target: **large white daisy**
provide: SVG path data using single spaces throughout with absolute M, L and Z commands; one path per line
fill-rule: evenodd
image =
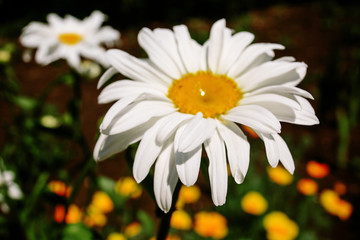
M 280 160 L 289 172 L 294 172 L 294 162 L 288 147 L 279 134 L 281 129 L 280 122 L 308 125 L 318 124 L 318 120 L 311 105 L 305 98 L 313 98 L 309 93 L 297 87 L 306 74 L 307 64 L 295 61 L 291 56 L 273 60 L 275 49 L 283 49 L 283 45 L 264 43 L 250 44 L 254 38 L 253 34 L 246 32 L 240 32 L 233 35 L 232 30 L 226 27 L 225 20 L 221 19 L 212 26 L 209 39 L 203 46 L 199 44 L 191 38 L 187 27 L 183 25 L 176 26 L 171 30 L 158 28 L 154 30 L 143 28 L 138 35 L 139 44 L 147 53 L 150 59 L 138 59 L 120 50 L 109 50 L 106 55 L 112 67 L 105 72 L 98 84 L 99 88 L 112 76 L 118 72 L 130 79 L 115 81 L 104 88 L 99 96 L 98 103 L 107 103 L 116 101 L 106 114 L 100 127 L 100 135 L 94 150 L 94 158 L 99 161 L 125 149 L 131 144 L 141 140 L 136 153 L 132 172 L 139 183 L 147 176 L 151 167 L 155 163 L 154 178 L 154 193 L 159 207 L 166 212 L 170 209 L 173 191 L 179 179 L 184 185 L 191 186 L 197 181 L 203 145 L 209 159 L 209 173 L 213 202 L 217 205 L 223 205 L 226 200 L 228 178 L 227 169 L 228 161 L 232 175 L 237 183 L 242 183 L 248 169 L 249 161 L 249 142 L 237 124 L 248 126 L 254 130 L 265 143 L 267 157 L 271 166 L 275 167 Z
M 79 70 L 81 65 L 81 56 L 90 59 L 108 67 L 109 65 L 105 57 L 105 49 L 102 44 L 112 45 L 117 41 L 119 41 L 120 33 L 109 26 L 100 27 L 104 21 L 106 16 L 102 13 L 98 11 L 94 11 L 91 15 L 82 21 L 68 14 L 64 19 L 53 13 L 47 15 L 48 25 L 40 22 L 31 22 L 23 29 L 23 33 L 20 37 L 20 41 L 22 45 L 28 48 L 37 48 L 35 59 L 37 63 L 46 65 L 59 59 L 65 59 L 71 67 Z

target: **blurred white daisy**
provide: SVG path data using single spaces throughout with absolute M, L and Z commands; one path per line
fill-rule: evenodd
M 107 70 L 99 81 L 99 88 L 112 76 L 118 72 L 132 80 L 115 81 L 104 88 L 99 97 L 99 103 L 107 103 L 116 101 L 106 114 L 100 127 L 100 135 L 94 150 L 94 159 L 102 160 L 125 149 L 131 144 L 141 140 L 136 153 L 132 172 L 139 183 L 147 176 L 151 167 L 155 162 L 154 179 L 154 191 L 157 203 L 162 210 L 166 212 L 171 208 L 172 194 L 179 179 L 186 186 L 194 185 L 198 177 L 203 145 L 209 159 L 209 174 L 213 201 L 215 205 L 225 204 L 228 184 L 227 165 L 228 161 L 232 175 L 237 183 L 242 183 L 248 169 L 250 147 L 246 137 L 237 124 L 244 125 L 254 130 L 265 143 L 266 153 L 271 166 L 275 167 L 280 160 L 289 172 L 294 172 L 294 162 L 288 147 L 279 134 L 281 129 L 280 122 L 308 125 L 318 124 L 318 120 L 311 105 L 305 98 L 313 98 L 309 93 L 297 87 L 306 74 L 307 64 L 295 61 L 291 56 L 273 60 L 275 49 L 283 49 L 283 45 L 264 43 L 250 44 L 254 38 L 253 34 L 246 32 L 233 33 L 225 24 L 225 20 L 221 19 L 212 26 L 209 39 L 203 46 L 192 39 L 186 26 L 182 25 L 176 26 L 171 30 L 158 28 L 154 30 L 143 28 L 138 35 L 139 44 L 147 53 L 150 59 L 139 59 L 119 50 L 109 50 L 106 55 L 112 67 Z
M 0 210 L 6 213 L 8 213 L 10 209 L 8 205 L 5 201 L 4 193 L 5 194 L 11 199 L 18 200 L 22 198 L 23 194 L 19 186 L 14 182 L 15 178 L 15 176 L 14 172 L 6 170 L 2 171 L 0 171 L 0 189 L 4 189 L 8 191 L 0 192 Z
M 82 21 L 72 16 L 68 15 L 63 19 L 56 14 L 52 13 L 47 16 L 48 25 L 40 22 L 32 22 L 25 27 L 20 37 L 20 41 L 22 45 L 28 48 L 37 48 L 35 59 L 37 63 L 44 65 L 51 63 L 59 59 L 65 59 L 72 68 L 79 70 L 81 65 L 81 57 L 87 58 L 99 63 L 106 67 L 109 65 L 104 55 L 106 49 L 101 45 L 105 44 L 111 46 L 119 41 L 120 33 L 109 26 L 101 26 L 107 16 L 99 11 L 94 11 L 91 15 Z

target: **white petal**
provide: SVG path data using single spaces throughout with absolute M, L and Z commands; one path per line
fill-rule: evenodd
M 57 28 L 62 26 L 63 25 L 63 21 L 57 14 L 51 13 L 47 15 L 47 21 L 48 21 L 52 28 Z
M 270 60 L 274 57 L 274 53 L 273 50 L 276 49 L 283 49 L 285 48 L 281 45 L 277 44 L 263 43 L 254 43 L 256 44 L 252 44 L 245 49 L 239 58 L 232 66 L 229 70 L 228 72 L 228 76 L 234 79 L 238 78 L 240 75 L 253 68 Z
M 227 114 L 222 116 L 224 119 L 242 124 L 248 126 L 253 129 L 258 130 L 265 133 L 279 133 L 281 130 L 281 126 L 278 120 L 271 112 L 260 106 L 254 105 L 246 105 L 242 106 L 239 106 L 229 110 Z
M 100 161 L 105 159 L 109 157 L 126 149 L 130 145 L 134 143 L 139 141 L 147 130 L 155 123 L 155 120 L 151 120 L 147 122 L 134 128 L 122 133 L 114 135 L 110 135 L 100 134 L 98 139 L 94 148 L 93 156 L 96 161 Z
M 106 43 L 116 42 L 120 41 L 120 32 L 114 29 L 109 26 L 103 26 L 95 35 L 97 42 L 108 44 Z
M 97 10 L 94 10 L 89 17 L 84 18 L 84 19 L 82 22 L 83 27 L 87 29 L 96 29 L 100 28 L 100 27 L 105 20 L 106 16 L 101 12 Z
M 165 89 L 164 88 L 141 82 L 138 82 L 130 80 L 120 80 L 122 81 L 117 81 L 110 84 L 103 89 L 98 98 L 98 103 L 102 104 L 111 102 L 132 95 L 139 96 L 145 94 L 148 96 L 152 95 L 158 99 L 167 100 Z
M 300 82 L 301 82 L 305 75 L 304 71 L 306 72 L 307 65 L 305 63 L 295 62 L 281 62 L 271 61 L 263 64 L 250 70 L 243 75 L 236 79 L 236 83 L 237 82 L 242 91 L 247 92 L 263 87 L 273 85 L 278 85 L 285 84 L 289 86 L 296 86 Z
M 178 52 L 177 45 L 175 39 L 174 34 L 171 30 L 167 29 L 162 29 L 158 28 L 153 31 L 147 28 L 143 28 L 138 35 L 138 41 L 141 47 L 146 51 L 149 56 L 149 59 L 160 69 L 170 77 L 174 79 L 178 79 L 186 72 Z
M 99 80 L 99 81 L 97 85 L 97 89 L 101 88 L 105 83 L 107 81 L 117 73 L 119 72 L 113 67 L 110 67 L 110 68 L 106 70 Z
M 172 113 L 165 117 L 168 119 L 162 123 L 164 124 L 159 128 L 158 134 L 156 138 L 156 143 L 161 144 L 169 138 L 178 128 L 178 126 L 185 122 L 187 120 L 193 118 L 193 115 L 189 114 L 185 114 L 177 112 Z
M 106 128 L 101 127 L 102 133 L 109 134 L 116 134 L 121 132 L 126 131 L 139 125 L 145 122 L 154 117 L 164 116 L 173 112 L 176 111 L 172 103 L 161 101 L 155 101 L 150 100 L 146 101 L 142 101 L 138 103 L 130 105 L 130 109 L 126 109 L 127 112 L 121 116 L 114 118 L 110 125 Z
M 21 199 L 23 196 L 23 194 L 20 189 L 18 185 L 14 183 L 13 183 L 8 186 L 8 194 L 10 198 L 15 199 Z
M 227 155 L 230 167 L 230 169 L 235 180 L 238 184 L 242 183 L 247 172 L 249 165 L 250 149 L 250 145 L 247 140 L 247 138 L 241 130 L 235 123 L 229 122 L 225 124 L 218 122 L 217 127 L 218 125 L 218 130 L 221 136 L 225 143 L 227 151 Z
M 207 139 L 214 133 L 216 126 L 215 122 L 211 118 L 207 119 L 203 118 L 202 114 L 198 113 L 186 124 L 183 131 L 179 137 L 175 142 L 176 151 L 183 152 L 189 152 L 193 150 L 203 143 Z
M 156 69 L 152 66 L 146 61 L 134 57 L 123 51 L 115 49 L 111 49 L 107 51 L 106 56 L 111 65 L 115 68 L 122 74 L 132 79 L 137 81 L 163 85 L 168 86 L 170 85 L 172 80 Z
M 210 32 L 209 42 L 208 49 L 208 65 L 210 70 L 214 73 L 218 73 L 218 69 L 224 42 L 225 28 L 225 23 L 226 25 L 225 19 L 221 19 L 216 22 L 213 25 Z
M 191 186 L 194 185 L 198 178 L 200 168 L 202 149 L 202 145 L 201 145 L 196 148 L 190 152 L 185 153 L 179 152 L 175 152 L 176 169 L 181 182 L 187 186 Z
M 293 96 L 300 105 L 300 109 L 295 109 L 286 104 L 279 102 L 275 103 L 270 101 L 268 102 L 257 103 L 261 106 L 267 109 L 273 113 L 279 121 L 285 122 L 302 125 L 311 125 L 318 124 L 319 121 L 314 112 L 313 108 L 307 100 L 303 98 L 298 96 Z
M 260 132 L 256 131 L 255 131 L 256 133 L 264 142 L 267 158 L 270 165 L 274 168 L 277 166 L 280 158 L 280 156 L 277 145 L 274 138 L 272 134 L 264 134 Z
M 232 66 L 241 55 L 245 48 L 253 41 L 254 37 L 255 36 L 251 33 L 247 32 L 239 32 L 232 36 L 229 35 L 231 34 L 225 34 L 224 37 L 224 44 L 220 62 L 219 63 L 219 68 L 218 70 L 220 74 L 227 74 L 227 73 Z M 229 29 L 226 30 L 230 31 Z
M 134 161 L 133 168 L 133 174 L 136 181 L 140 182 L 147 176 L 150 169 L 153 164 L 161 151 L 162 145 L 158 145 L 155 140 L 159 127 L 164 122 L 164 118 L 157 121 L 150 129 L 146 131 L 137 149 Z
M 192 73 L 194 73 L 200 70 L 201 59 L 201 55 L 202 47 L 197 42 L 192 39 L 186 26 L 184 25 L 178 25 L 173 28 L 177 43 L 177 44 L 182 61 L 185 67 L 187 72 Z
M 308 92 L 302 89 L 293 86 L 275 85 L 271 85 L 273 86 L 268 86 L 260 88 L 250 92 L 246 93 L 247 96 L 258 95 L 256 94 L 265 93 L 284 94 L 291 94 L 300 96 L 311 99 L 314 99 L 312 95 Z
M 280 106 L 283 105 L 287 106 L 295 110 L 301 110 L 301 108 L 300 104 L 296 101 L 292 95 L 287 94 L 287 95 L 283 94 L 265 93 L 261 94 L 253 95 L 249 96 L 247 95 L 242 98 L 239 103 L 241 105 L 259 105 L 261 106 L 271 104 L 275 106 L 279 104 Z
M 228 182 L 227 168 L 225 150 L 224 142 L 216 131 L 211 138 L 205 141 L 204 144 L 207 155 L 209 159 L 209 174 L 211 189 L 213 203 L 217 206 L 223 205 L 226 201 L 227 190 Z
M 130 105 L 138 96 L 137 95 L 134 95 L 123 98 L 114 103 L 107 112 L 101 124 L 100 129 L 108 129 L 111 123 L 115 121 L 124 114 L 122 114 L 122 113 L 124 109 Z
M 165 148 L 163 149 L 158 158 L 155 165 L 154 178 L 154 192 L 157 203 L 161 210 L 162 210 L 166 213 L 170 210 L 172 203 L 172 198 L 176 185 L 178 181 L 178 178 L 175 166 L 174 152 L 173 147 L 173 143 L 167 143 Z
M 282 163 L 285 168 L 292 174 L 293 174 L 295 167 L 292 155 L 285 141 L 277 134 L 273 134 L 274 139 L 277 145 L 281 163 Z

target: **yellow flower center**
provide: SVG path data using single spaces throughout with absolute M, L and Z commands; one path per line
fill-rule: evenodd
M 179 112 L 196 115 L 200 111 L 205 118 L 216 118 L 225 113 L 237 105 L 242 96 L 242 92 L 238 87 L 234 80 L 224 75 L 215 75 L 210 72 L 199 71 L 194 74 L 186 74 L 181 78 L 174 81 L 168 92 L 168 96 L 179 110 Z
M 65 44 L 68 45 L 75 45 L 82 41 L 82 36 L 76 33 L 63 33 L 59 35 L 58 38 L 60 42 Z

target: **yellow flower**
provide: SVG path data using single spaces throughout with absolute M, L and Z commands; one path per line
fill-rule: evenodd
M 306 178 L 305 178 L 298 180 L 297 187 L 298 191 L 303 194 L 308 196 L 316 194 L 318 190 L 318 185 L 314 180 Z
M 107 221 L 107 219 L 106 215 L 102 212 L 103 211 L 92 204 L 90 204 L 87 209 L 87 214 L 84 218 L 84 221 L 83 221 L 86 225 L 91 227 L 94 226 L 102 227 L 106 225 Z
M 110 233 L 107 238 L 106 240 L 127 240 L 127 239 L 123 234 L 115 232 L 111 233 Z
M 201 195 L 201 191 L 199 187 L 195 185 L 187 187 L 188 186 L 183 185 L 181 188 L 176 206 L 179 210 L 180 209 L 182 208 L 184 204 L 189 204 L 194 203 L 198 201 Z
M 267 239 L 270 240 L 291 240 L 296 238 L 299 232 L 299 230 L 298 226 L 295 222 L 290 219 L 289 219 L 287 215 L 283 213 L 278 211 L 275 211 L 268 214 L 264 217 L 263 224 L 267 232 Z
M 141 232 L 142 228 L 141 224 L 137 222 L 133 222 L 126 226 L 126 227 L 124 232 L 127 237 L 131 238 L 137 235 Z
M 194 231 L 199 235 L 203 237 L 211 237 L 216 239 L 220 239 L 224 238 L 227 234 L 228 232 L 227 221 L 225 217 L 220 214 L 216 212 L 200 212 L 194 215 Z
M 353 206 L 348 202 L 340 198 L 338 194 L 334 191 L 328 189 L 323 191 L 320 195 L 320 202 L 326 211 L 333 215 L 337 216 L 341 219 L 343 220 L 347 220 L 351 215 L 353 210 Z
M 327 174 L 328 176 L 329 171 L 329 167 L 328 165 L 324 163 L 320 163 L 316 161 L 312 160 L 307 163 L 306 168 L 307 173 L 312 177 L 317 178 L 324 178 Z
M 182 210 L 177 210 L 173 212 L 170 223 L 171 227 L 181 230 L 187 230 L 191 229 L 192 225 L 192 220 L 189 214 Z
M 241 201 L 241 205 L 244 211 L 250 214 L 256 215 L 260 215 L 264 213 L 267 209 L 268 204 L 265 198 L 259 193 L 254 191 L 250 191 L 243 197 Z
M 116 183 L 115 187 L 115 191 L 121 195 L 135 199 L 140 197 L 142 193 L 142 189 L 140 185 L 136 183 L 136 181 L 131 177 L 123 177 L 125 178 L 120 178 Z
M 278 166 L 276 168 L 268 167 L 267 168 L 267 172 L 270 179 L 274 182 L 280 185 L 287 185 L 291 184 L 293 180 L 293 176 L 286 170 L 282 167 Z
M 105 192 L 101 191 L 98 191 L 93 194 L 91 205 L 98 209 L 102 212 L 104 213 L 108 213 L 112 211 L 114 207 L 113 202 L 111 199 Z
M 65 222 L 68 224 L 77 223 L 81 221 L 83 214 L 79 207 L 77 205 L 73 204 L 71 204 L 68 208 L 68 210 L 65 218 Z

